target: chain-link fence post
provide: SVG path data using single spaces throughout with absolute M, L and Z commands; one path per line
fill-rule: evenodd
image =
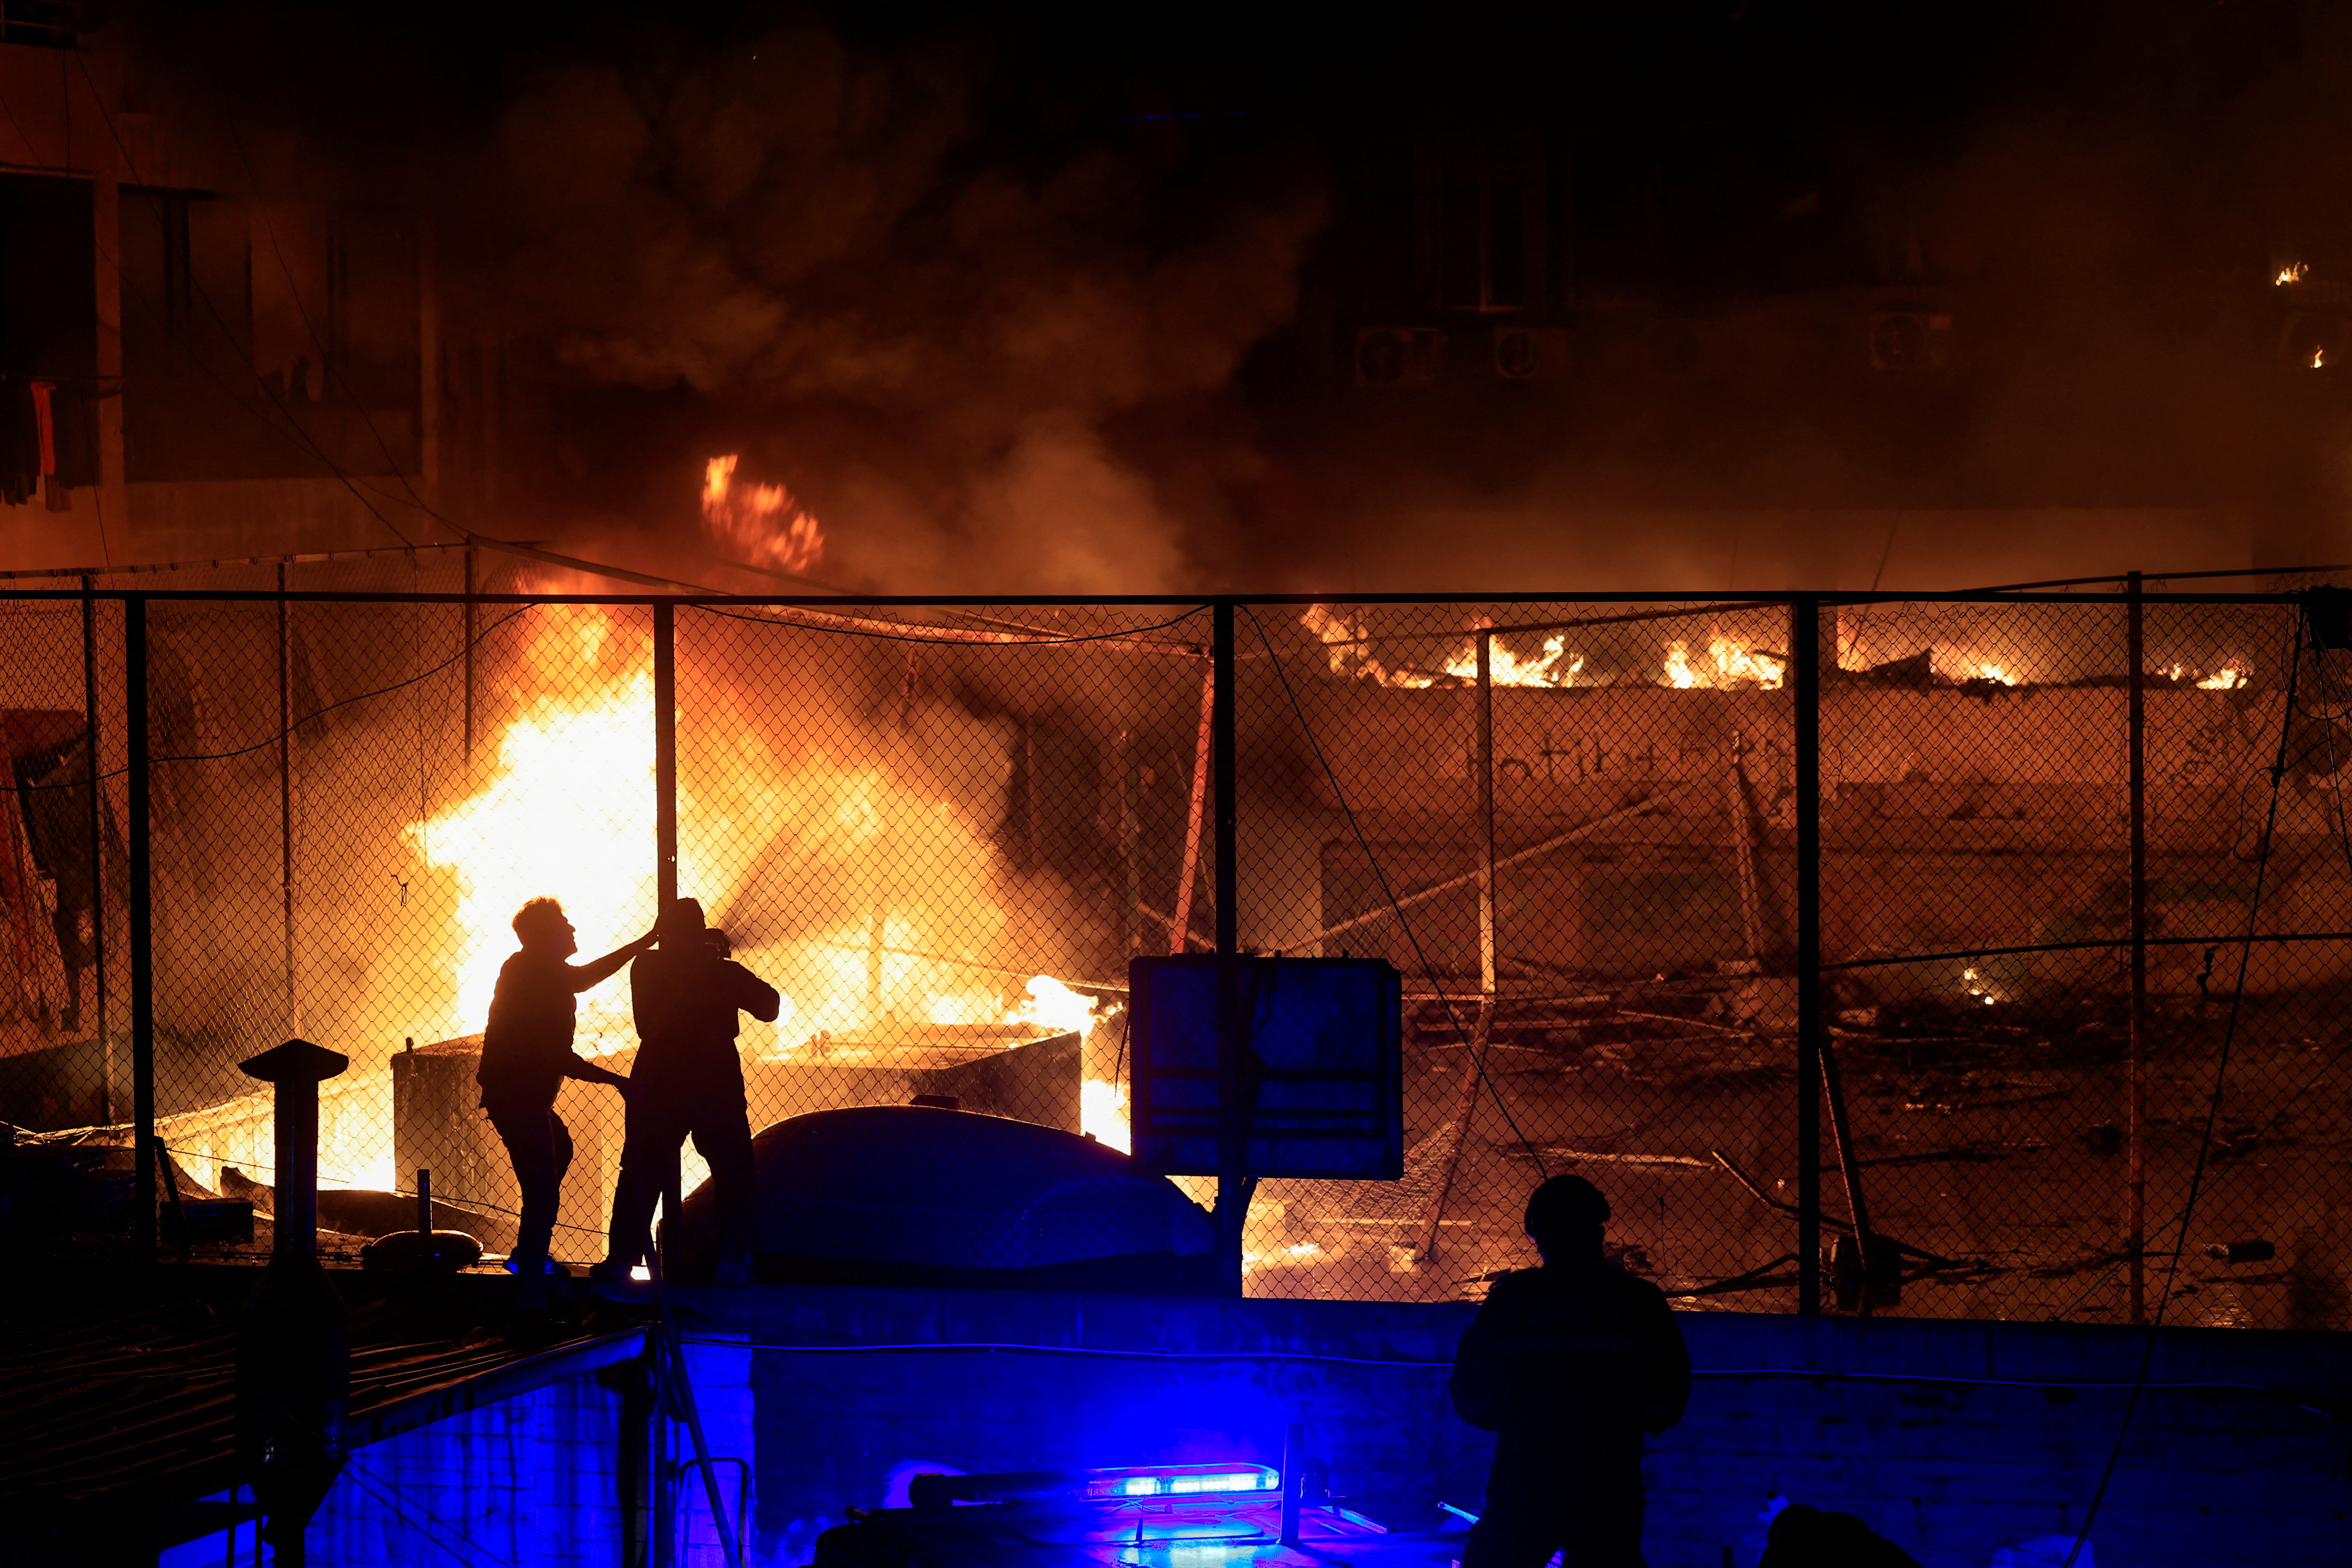
M 157 1213 L 151 1200 L 156 1183 L 154 1143 L 155 1095 L 153 1038 L 148 656 L 148 600 L 138 595 L 126 599 L 124 640 L 129 885 L 128 927 L 131 1013 L 134 1142 L 134 1248 L 143 1259 L 152 1259 L 157 1242 Z
M 1219 1156 L 1215 1217 L 1221 1284 L 1237 1297 L 1244 1293 L 1244 1235 L 1255 1183 L 1247 1172 L 1249 1131 L 1242 1103 L 1249 1083 L 1243 1067 L 1247 1047 L 1244 991 L 1238 964 L 1238 921 L 1236 702 L 1233 601 L 1220 598 L 1213 609 L 1211 744 L 1213 777 L 1214 941 L 1218 962 Z
M 656 864 L 656 921 L 677 894 L 677 842 L 674 606 L 665 600 L 653 604 L 653 631 Z
M 1823 1024 L 1821 959 L 1821 734 L 1818 598 L 1801 596 L 1792 601 L 1790 612 L 1790 669 L 1793 703 L 1795 852 L 1798 973 L 1796 1151 L 1798 1198 L 1798 1310 L 1803 1316 L 1822 1312 L 1820 1139 L 1821 1050 Z
M 674 605 L 665 599 L 652 603 L 656 864 L 656 921 L 662 921 L 671 901 L 677 898 L 677 850 L 675 637 Z M 671 1179 L 661 1195 L 663 1234 L 673 1249 L 683 1233 L 683 1174 L 680 1167 L 673 1163 Z M 677 1262 L 674 1250 L 661 1258 L 666 1272 Z
M 277 567 L 276 641 L 274 663 L 277 683 L 277 751 L 279 871 L 282 922 L 282 964 L 288 1037 L 301 1037 L 303 1029 L 296 966 L 293 751 L 292 646 L 291 605 L 288 596 L 288 568 L 282 562 Z
M 93 577 L 83 575 L 81 609 L 84 703 L 84 749 L 88 797 L 89 902 L 95 1007 L 103 1077 L 101 1100 L 103 1121 L 110 1125 L 119 1119 L 115 1052 L 109 1007 L 107 913 L 104 869 L 104 792 L 100 749 L 96 647 L 96 604 Z
M 2130 973 L 2127 1028 L 2127 1132 L 2125 1247 L 2127 1258 L 2129 1321 L 2136 1325 L 2145 1322 L 2144 1288 L 2146 1057 L 2148 906 L 2145 744 L 2146 741 L 2143 575 L 2136 571 L 2129 574 L 2127 616 Z

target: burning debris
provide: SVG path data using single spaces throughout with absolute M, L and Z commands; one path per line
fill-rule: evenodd
M 1688 641 L 1671 641 L 1654 665 L 1620 668 L 1607 677 L 1586 675 L 1591 655 L 1570 651 L 1565 632 L 1515 632 L 1507 628 L 1491 632 L 1488 679 L 1496 687 L 1554 689 L 1648 685 L 1679 689 L 1780 689 L 1785 674 L 1785 655 L 1750 647 L 1717 632 L 1710 632 L 1706 658 L 1694 663 Z M 1388 664 L 1372 655 L 1365 616 L 1318 604 L 1307 606 L 1300 621 L 1325 647 L 1331 675 L 1408 690 L 1476 683 L 1480 634 L 1491 630 L 1483 621 L 1431 664 Z M 1525 653 L 1511 644 L 1539 637 L 1538 647 Z
M 824 536 L 816 518 L 779 484 L 735 485 L 738 454 L 709 458 L 700 503 L 706 532 L 722 550 L 750 563 L 786 573 L 802 573 L 816 565 L 824 556 Z

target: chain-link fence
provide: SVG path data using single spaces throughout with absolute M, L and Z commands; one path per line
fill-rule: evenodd
M 12 970 L 0 997 L 0 1115 L 33 1137 L 115 1149 L 125 1225 L 154 1226 L 131 1151 L 146 1119 L 183 1197 L 269 1197 L 269 1104 L 235 1064 L 290 1035 L 349 1054 L 320 1110 L 324 1223 L 356 1237 L 406 1224 L 415 1171 L 495 1252 L 512 1239 L 519 1189 L 474 1081 L 489 997 L 526 899 L 560 898 L 590 959 L 645 932 L 666 888 L 698 897 L 737 959 L 782 994 L 782 1016 L 740 1037 L 752 1124 L 923 1096 L 1125 1146 L 1130 958 L 1213 948 L 1225 889 L 1244 952 L 1385 958 L 1404 977 L 1406 1166 L 1402 1181 L 1265 1180 L 1247 1212 L 1241 1267 L 1252 1294 L 1450 1300 L 1533 1258 L 1517 1213 L 1543 1173 L 1578 1171 L 1610 1194 L 1616 1255 L 1689 1305 L 2126 1321 L 2165 1297 L 2174 1321 L 2347 1327 L 2338 1005 L 2352 981 L 2343 655 L 2318 649 L 2298 595 L 2073 595 L 1624 601 L 1290 601 L 935 604 L 620 598 L 448 552 L 249 567 L 0 598 L 0 705 L 16 778 L 0 868 Z M 555 1255 L 600 1258 L 624 1129 L 614 1090 L 568 1080 L 557 1102 L 573 1142 Z M 580 996 L 577 1049 L 625 1074 L 636 1048 L 625 974 Z

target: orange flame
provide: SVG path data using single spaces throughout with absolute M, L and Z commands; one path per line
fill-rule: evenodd
M 1678 641 L 1668 646 L 1663 666 L 1664 685 L 1676 689 L 1726 689 L 1752 684 L 1764 689 L 1780 689 L 1785 678 L 1786 661 L 1780 656 L 1744 648 L 1718 634 L 1711 634 L 1706 664 L 1693 664 L 1687 644 Z
M 758 564 L 786 572 L 802 572 L 813 567 L 822 559 L 824 541 L 819 521 L 781 485 L 759 484 L 739 488 L 733 483 L 740 455 L 710 458 L 707 464 L 701 503 L 707 531 L 715 542 Z
M 1477 679 L 1477 637 L 1465 637 L 1433 672 L 1404 667 L 1391 668 L 1370 654 L 1364 619 L 1318 604 L 1307 605 L 1300 621 L 1325 644 L 1330 674 L 1346 679 L 1360 679 L 1397 689 L 1424 689 L 1435 685 L 1442 675 L 1468 682 Z M 1574 686 L 1585 664 L 1584 655 L 1569 653 L 1562 635 L 1546 637 L 1539 655 L 1523 656 L 1509 647 L 1502 637 L 1494 637 L 1488 660 L 1491 685 L 1558 689 Z
M 2249 679 L 2248 672 L 2233 664 L 2223 668 L 2212 675 L 2198 680 L 2195 684 L 2199 689 L 2226 690 L 2236 689 L 2245 684 Z
M 2296 262 L 2282 268 L 2274 277 L 2274 286 L 2284 286 L 2302 281 L 2308 272 L 2307 263 Z

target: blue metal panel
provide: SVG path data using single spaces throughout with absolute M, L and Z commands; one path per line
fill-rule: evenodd
M 1402 1174 L 1402 993 L 1398 972 L 1379 960 L 1234 958 L 1242 1058 L 1235 1079 L 1243 1092 L 1249 1173 L 1265 1176 L 1394 1179 Z M 1214 954 L 1137 958 L 1129 963 L 1134 1011 L 1134 1063 L 1130 1099 L 1135 1156 L 1148 1169 L 1170 1174 L 1216 1174 L 1219 1129 L 1218 963 Z

